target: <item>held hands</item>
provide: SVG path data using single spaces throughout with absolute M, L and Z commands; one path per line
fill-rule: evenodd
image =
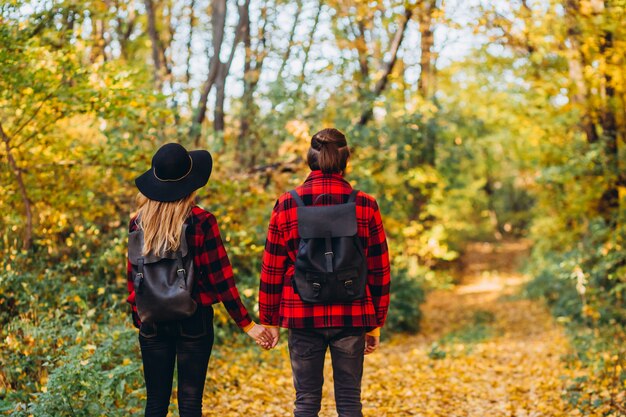
M 273 327 L 267 328 L 262 325 L 256 324 L 247 332 L 250 337 L 256 341 L 256 343 L 264 349 L 267 350 L 274 348 L 277 344 L 279 340 L 279 327 Z
M 376 336 L 366 335 L 365 340 L 365 355 L 367 355 L 374 352 L 379 346 L 380 341 L 380 337 Z
M 273 341 L 272 333 L 270 333 L 270 329 L 265 328 L 263 325 L 255 324 L 247 333 L 251 338 L 255 340 L 258 345 L 267 350 L 268 350 L 276 345 L 272 345 Z

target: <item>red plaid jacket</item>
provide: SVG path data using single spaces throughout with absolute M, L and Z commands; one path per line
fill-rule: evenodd
M 195 205 L 185 222 L 192 227 L 187 227 L 186 239 L 194 257 L 194 268 L 197 277 L 194 290 L 195 300 L 201 305 L 209 306 L 221 301 L 230 315 L 240 328 L 246 329 L 252 322 L 247 310 L 242 303 L 234 280 L 232 268 L 223 244 L 216 219 L 214 215 Z M 130 295 L 126 300 L 131 304 L 134 326 L 140 327 L 140 321 L 137 312 L 131 265 L 128 260 L 127 267 L 127 284 Z M 129 232 L 137 230 L 137 226 L 133 217 L 129 226 Z
M 289 193 L 283 194 L 276 203 L 271 216 L 262 264 L 259 301 L 261 324 L 291 328 L 347 327 L 364 327 L 370 329 L 383 326 L 386 318 L 389 303 L 390 275 L 388 248 L 379 209 L 375 199 L 361 191 L 356 197 L 358 233 L 366 252 L 368 271 L 368 282 L 365 298 L 351 302 L 331 304 L 314 304 L 304 303 L 294 291 L 291 280 L 294 274 L 294 264 L 300 239 L 297 228 L 297 205 Z M 301 186 L 297 187 L 296 191 L 306 205 L 311 205 L 320 194 L 331 194 L 334 200 L 346 203 L 353 188 L 340 174 L 324 174 L 320 171 L 313 171 Z

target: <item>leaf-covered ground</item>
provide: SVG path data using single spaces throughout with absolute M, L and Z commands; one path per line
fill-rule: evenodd
M 414 335 L 398 335 L 384 342 L 379 350 L 366 358 L 363 392 L 365 416 L 473 416 L 482 417 L 499 416 L 516 417 L 577 415 L 562 400 L 566 382 L 562 377 L 569 374 L 562 359 L 569 349 L 564 332 L 541 303 L 520 298 L 517 294 L 526 277 L 515 272 L 517 260 L 526 248 L 521 242 L 496 246 L 485 244 L 474 244 L 464 260 L 465 267 L 462 282 L 452 290 L 431 293 L 423 306 L 424 316 L 421 333 Z M 205 401 L 205 416 L 291 416 L 294 395 L 285 340 L 284 334 L 279 349 L 269 352 L 232 350 L 218 345 L 211 361 Z M 325 389 L 321 416 L 336 416 L 332 392 L 332 373 L 327 359 Z

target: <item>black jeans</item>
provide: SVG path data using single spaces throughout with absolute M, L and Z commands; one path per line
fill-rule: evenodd
M 294 384 L 296 390 L 295 417 L 317 417 L 321 407 L 322 389 L 324 378 L 323 373 L 326 350 L 330 347 L 334 381 L 335 400 L 339 417 L 362 417 L 361 390 L 361 384 L 363 369 L 365 338 L 365 329 L 359 328 L 322 328 L 318 329 L 289 329 L 288 341 Z
M 167 416 L 172 387 L 174 367 L 176 362 L 178 367 L 178 404 L 180 417 L 201 417 L 202 411 L 202 399 L 209 359 L 214 339 L 213 324 L 213 307 L 198 307 L 197 311 L 191 318 L 176 322 L 164 323 L 153 325 L 142 324 L 139 336 L 147 393 L 147 401 L 145 411 L 145 417 L 163 417 Z

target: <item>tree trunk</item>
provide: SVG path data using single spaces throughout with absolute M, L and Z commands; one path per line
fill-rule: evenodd
M 162 86 L 162 66 L 160 50 L 160 40 L 156 24 L 156 16 L 153 1 L 151 0 L 144 0 L 144 4 L 146 9 L 148 25 L 148 33 L 151 41 L 152 61 L 153 59 L 154 71 L 153 76 L 155 84 L 158 90 L 161 90 Z
M 221 62 L 219 57 L 223 41 L 225 27 L 226 11 L 226 0 L 212 0 L 212 39 L 213 53 L 209 62 L 209 69 L 207 77 L 203 84 L 200 96 L 192 122 L 189 134 L 196 146 L 200 146 L 201 126 L 206 114 L 207 109 L 208 97 L 219 71 L 219 66 Z
M 237 158 L 240 163 L 245 163 L 247 159 L 247 154 L 245 147 L 249 140 L 251 120 L 250 114 L 253 110 L 254 103 L 252 93 L 250 86 L 251 56 L 251 43 L 250 22 L 247 18 L 242 26 L 242 39 L 245 51 L 244 60 L 244 78 L 243 76 L 244 89 L 242 97 L 242 108 L 240 120 L 240 131 L 237 140 Z
M 582 108 L 582 116 L 579 124 L 589 143 L 593 143 L 597 142 L 599 138 L 596 125 L 593 119 L 591 105 L 588 98 L 588 89 L 584 76 L 583 69 L 586 65 L 586 60 L 582 50 L 580 37 L 581 31 L 578 21 L 578 16 L 580 13 L 580 5 L 578 0 L 566 0 L 565 11 L 566 11 L 565 18 L 569 43 L 571 46 L 568 48 L 567 59 L 570 78 L 573 81 L 575 88 L 570 97 L 573 103 Z
M 434 89 L 434 66 L 432 49 L 434 45 L 433 13 L 437 10 L 436 0 L 429 0 L 421 3 L 419 10 L 420 50 L 420 65 L 421 69 L 418 81 L 418 91 L 424 100 L 431 100 Z M 423 144 L 423 149 L 422 162 L 431 166 L 435 166 L 436 154 L 436 130 L 433 125 L 434 121 L 431 120 L 421 124 L 421 137 Z
M 243 106 L 241 115 L 240 126 L 240 130 L 237 142 L 237 156 L 240 163 L 244 166 L 249 167 L 255 164 L 255 160 L 259 153 L 259 144 L 253 136 L 250 127 L 256 115 L 256 108 L 253 96 L 259 81 L 264 61 L 267 54 L 266 47 L 266 34 L 268 21 L 266 13 L 262 13 L 265 17 L 261 28 L 259 32 L 259 39 L 257 43 L 257 47 L 253 50 L 252 48 L 250 22 L 248 12 L 249 0 L 245 6 L 245 21 L 242 27 L 242 33 L 245 50 L 244 71 L 244 91 L 242 99 Z
M 614 107 L 615 95 L 615 90 L 612 78 L 608 70 L 605 70 L 604 76 L 605 92 L 606 96 L 601 114 L 602 136 L 604 147 L 604 152 L 609 171 L 608 177 L 612 179 L 601 198 L 600 207 L 600 211 L 608 221 L 613 221 L 613 215 L 619 208 L 619 197 L 618 182 L 620 177 L 618 147 L 618 130 Z M 603 36 L 604 40 L 601 44 L 600 51 L 604 60 L 609 61 L 613 52 L 613 32 L 606 30 Z
M 422 97 L 427 100 L 430 98 L 432 89 L 432 81 L 431 81 L 433 69 L 432 50 L 434 43 L 433 29 L 432 25 L 433 21 L 432 15 L 435 8 L 435 1 L 431 0 L 422 2 L 419 8 L 419 15 L 418 15 L 420 35 L 420 76 L 418 80 L 418 90 Z
M 215 86 L 216 90 L 214 117 L 213 127 L 215 132 L 223 132 L 225 127 L 224 113 L 225 91 L 225 87 L 226 77 L 228 69 L 227 69 L 225 64 L 220 64 L 220 69 L 216 78 Z
M 236 50 L 243 36 L 245 28 L 249 26 L 249 16 L 248 11 L 249 5 L 249 1 L 245 1 L 244 5 L 238 7 L 239 11 L 239 21 L 235 30 L 235 36 L 228 59 L 225 63 L 219 62 L 219 69 L 215 79 L 216 93 L 214 116 L 214 130 L 217 132 L 221 132 L 225 129 L 224 112 L 225 90 L 226 77 L 228 77 L 232 64 Z

